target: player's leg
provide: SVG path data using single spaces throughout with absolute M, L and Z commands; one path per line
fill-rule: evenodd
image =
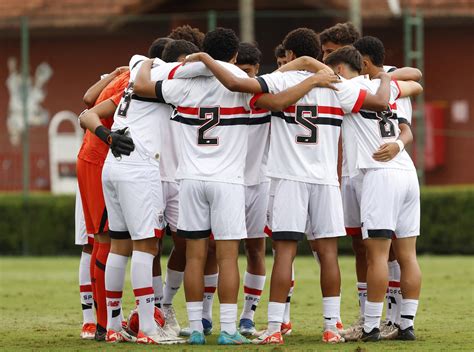
M 341 195 L 338 186 L 321 185 L 315 184 L 311 186 L 311 191 L 309 205 L 309 214 L 311 226 L 311 232 L 306 235 L 310 241 L 311 247 L 317 254 L 320 265 L 320 282 L 323 299 L 323 309 L 324 325 L 323 342 L 335 343 L 345 341 L 340 335 L 337 324 L 340 319 L 340 303 L 341 281 L 338 260 L 338 237 L 345 236 L 344 222 Z
M 216 255 L 216 244 L 212 234 L 210 240 L 209 238 L 209 243 L 205 267 L 204 274 L 204 283 L 203 306 L 203 317 L 202 321 L 203 325 L 203 331 L 205 335 L 210 335 L 212 332 L 212 320 L 213 304 L 215 293 L 217 289 L 218 283 L 218 267 Z
M 163 282 L 162 277 L 161 263 L 162 241 L 161 237 L 157 242 L 157 254 L 153 261 L 153 268 L 152 272 L 153 280 L 152 278 L 153 284 L 152 286 L 154 291 L 154 304 L 158 309 L 162 309 L 162 303 L 164 292 Z M 164 235 L 165 230 L 163 230 Z
M 393 339 L 397 337 L 398 333 L 398 328 L 400 320 L 400 313 L 402 294 L 401 296 L 400 281 L 400 267 L 396 258 L 392 242 L 392 245 L 390 249 L 388 266 L 389 270 L 389 281 L 386 296 L 386 319 L 381 325 L 381 335 L 382 339 Z
M 250 342 L 237 331 L 237 300 L 240 282 L 238 263 L 238 252 L 240 240 L 247 236 L 245 224 L 245 191 L 243 185 L 235 184 L 229 184 L 217 182 L 206 182 L 206 195 L 210 205 L 211 215 L 211 226 L 216 244 L 216 257 L 219 274 L 218 285 L 218 293 L 220 304 L 220 333 L 218 339 L 218 344 L 241 344 Z
M 252 335 L 256 332 L 254 320 L 254 315 L 260 300 L 261 295 L 264 287 L 266 278 L 265 265 L 265 235 L 264 231 L 266 220 L 266 215 L 268 206 L 269 186 L 269 182 L 265 182 L 254 186 L 247 186 L 245 190 L 247 239 L 245 241 L 245 248 L 247 259 L 247 266 L 243 280 L 244 302 L 239 324 L 239 331 L 244 335 Z

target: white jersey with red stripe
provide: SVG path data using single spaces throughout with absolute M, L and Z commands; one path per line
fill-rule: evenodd
M 353 113 L 345 118 L 343 128 L 343 140 L 349 141 L 349 143 L 344 143 L 345 157 L 347 162 L 348 172 L 348 176 L 353 177 L 357 175 L 361 169 L 384 168 L 391 168 L 409 170 L 415 170 L 414 165 L 408 153 L 404 150 L 388 162 L 379 162 L 373 159 L 372 155 L 385 143 L 396 141 L 400 133 L 397 111 L 398 102 L 396 99 L 400 93 L 396 82 L 392 81 L 391 87 L 390 110 L 385 112 L 379 113 L 365 110 L 361 110 L 357 113 Z M 366 89 L 370 93 L 375 94 L 380 85 L 380 80 L 368 80 L 361 75 L 351 80 L 362 89 Z M 352 143 L 355 139 L 356 143 Z
M 271 112 L 264 110 L 257 110 L 253 109 L 251 113 L 248 142 L 248 149 L 246 157 L 244 179 L 246 186 L 250 186 L 257 185 L 263 182 L 270 182 L 266 175 L 267 173 L 267 165 L 270 137 L 270 126 Z
M 171 104 L 176 107 L 173 113 L 172 120 L 180 123 L 180 156 L 176 179 L 189 179 L 230 183 L 244 184 L 244 173 L 247 150 L 250 114 L 250 101 L 253 96 L 249 94 L 229 92 L 215 77 L 199 77 L 194 79 L 180 80 L 168 80 L 156 83 L 156 91 L 158 99 L 165 103 Z M 245 72 L 233 64 L 218 61 L 226 68 L 239 77 L 248 77 Z
M 112 130 L 116 130 L 128 127 L 130 135 L 134 142 L 136 153 L 129 161 L 137 162 L 148 160 L 160 161 L 160 171 L 164 172 L 164 179 L 174 179 L 174 174 L 176 159 L 173 138 L 175 133 L 172 128 L 170 118 L 173 109 L 168 105 L 159 103 L 157 99 L 142 98 L 133 93 L 133 83 L 143 62 L 147 57 L 140 55 L 134 55 L 129 62 L 130 71 L 130 82 L 115 112 Z M 201 63 L 183 66 L 177 62 L 167 63 L 159 59 L 154 59 L 154 66 L 151 71 L 151 79 L 156 81 L 166 79 L 173 76 L 177 78 L 188 78 L 209 74 L 205 66 Z
M 337 172 L 338 144 L 341 126 L 344 114 L 352 111 L 357 112 L 362 105 L 367 91 L 358 88 L 352 81 L 345 81 L 337 84 L 338 91 L 325 88 L 314 88 L 294 105 L 282 112 L 272 113 L 270 146 L 268 162 L 268 174 L 271 178 L 291 180 L 310 183 L 332 185 L 339 185 Z M 297 84 L 309 77 L 311 73 L 300 71 L 283 72 L 275 72 L 258 78 L 264 92 L 277 93 Z

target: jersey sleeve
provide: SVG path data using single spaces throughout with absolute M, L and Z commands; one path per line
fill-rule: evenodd
M 341 105 L 341 107 L 345 113 L 357 113 L 361 108 L 367 94 L 367 89 L 362 89 L 354 83 L 348 80 L 338 83 L 336 85 L 337 90 L 335 92 Z
M 392 80 L 390 85 L 391 97 L 391 101 L 398 99 L 399 99 L 400 95 L 401 95 L 401 91 L 397 80 Z
M 114 106 L 118 106 L 123 95 L 123 92 L 117 92 L 117 93 L 110 97 L 109 99 L 113 101 L 112 102 L 116 105 Z
M 169 71 L 168 79 L 188 78 L 192 78 L 200 76 L 213 76 L 212 72 L 210 71 L 204 63 L 200 62 L 192 62 L 185 65 L 181 64 L 177 64 Z
M 284 79 L 284 73 L 277 71 L 268 74 L 260 76 L 256 78 L 259 83 L 261 87 L 262 93 L 271 93 L 275 94 L 285 90 Z
M 178 79 L 172 80 L 157 81 L 155 85 L 155 91 L 158 101 L 162 103 L 178 106 L 189 90 L 191 79 Z
M 396 101 L 397 105 L 397 115 L 399 124 L 403 124 L 404 123 L 410 125 L 411 125 L 412 121 L 412 107 L 410 98 L 406 97 L 400 99 Z
M 130 60 L 129 63 L 129 70 L 132 71 L 139 63 L 144 62 L 142 61 L 149 59 L 145 56 L 141 55 L 133 55 Z

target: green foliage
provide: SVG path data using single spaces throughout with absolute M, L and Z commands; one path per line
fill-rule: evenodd
M 79 252 L 79 247 L 74 245 L 74 196 L 54 196 L 47 194 L 33 194 L 26 202 L 19 194 L 0 195 L 0 254 L 17 255 L 21 254 L 40 255 L 74 254 Z M 426 187 L 421 190 L 421 235 L 418 240 L 418 249 L 420 253 L 456 254 L 474 254 L 474 186 L 455 186 L 451 187 Z M 351 253 L 351 241 L 349 237 L 340 239 L 340 253 Z M 307 243 L 302 243 L 299 250 L 300 254 L 312 254 Z M 164 242 L 164 253 L 168 253 L 172 244 L 167 238 Z M 267 241 L 269 251 L 271 246 L 271 241 Z

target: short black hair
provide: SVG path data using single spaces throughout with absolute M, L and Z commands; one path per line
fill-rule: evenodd
M 201 50 L 202 50 L 203 41 L 205 36 L 206 35 L 197 28 L 194 28 L 188 25 L 184 25 L 175 28 L 167 37 L 176 40 L 185 40 L 194 44 Z
M 298 28 L 288 33 L 284 39 L 282 44 L 285 50 L 292 50 L 296 57 L 309 56 L 314 58 L 318 58 L 321 53 L 320 44 L 318 36 L 314 30 L 307 28 Z
M 151 58 L 162 58 L 162 55 L 165 45 L 172 41 L 172 39 L 164 37 L 165 38 L 158 38 L 154 40 L 150 47 L 148 51 L 148 57 Z
M 237 54 L 239 45 L 239 40 L 235 32 L 231 29 L 219 27 L 214 30 L 207 33 L 205 36 L 203 43 L 203 50 L 213 58 L 213 59 L 228 62 Z
M 255 65 L 259 64 L 261 60 L 262 54 L 257 45 L 251 43 L 243 42 L 239 44 L 237 60 L 236 64 L 241 65 L 249 64 L 250 65 Z
M 359 51 L 362 56 L 368 56 L 374 65 L 378 67 L 382 67 L 384 62 L 385 56 L 385 51 L 384 46 L 381 40 L 375 37 L 369 36 L 365 36 L 360 39 L 354 43 L 354 47 Z
M 285 50 L 282 44 L 280 44 L 276 46 L 274 50 L 274 54 L 276 59 L 281 58 L 286 56 L 285 51 Z
M 362 57 L 358 50 L 352 46 L 348 45 L 340 48 L 332 52 L 328 55 L 324 61 L 326 65 L 331 66 L 335 66 L 339 64 L 347 64 L 353 70 L 359 73 L 362 71 Z
M 355 43 L 361 37 L 359 32 L 354 25 L 350 21 L 345 23 L 339 23 L 331 27 L 326 29 L 318 35 L 321 43 L 322 44 L 331 42 L 337 45 L 351 45 Z
M 201 51 L 196 45 L 191 42 L 184 40 L 173 40 L 165 46 L 162 55 L 162 60 L 166 62 L 173 62 L 177 61 L 179 57 L 183 55 L 187 55 Z

